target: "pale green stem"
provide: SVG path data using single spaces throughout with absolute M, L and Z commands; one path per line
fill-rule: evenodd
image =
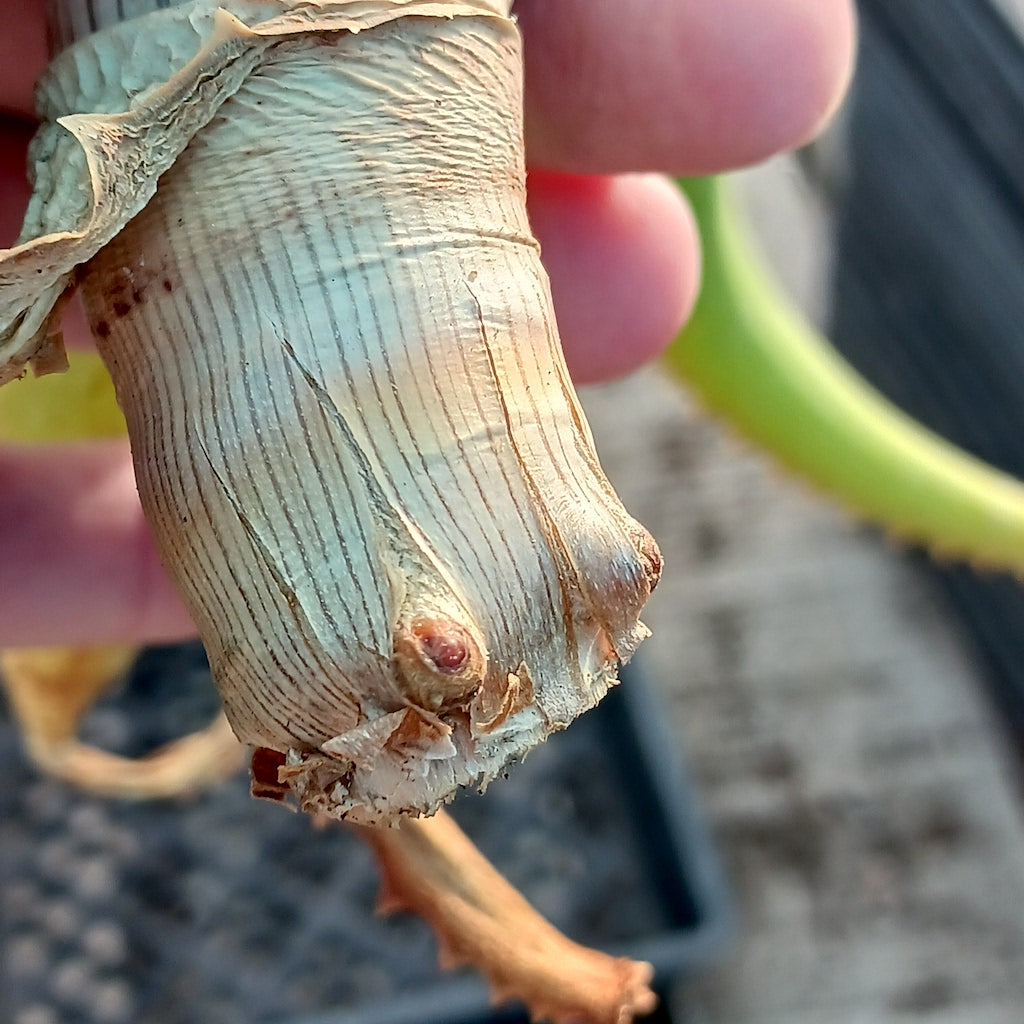
M 769 451 L 781 464 L 835 496 L 852 511 L 905 540 L 927 546 L 934 554 L 1024 574 L 1024 485 L 955 447 L 907 416 L 862 379 L 777 290 L 759 262 L 721 179 L 707 178 L 682 182 L 696 212 L 704 246 L 704 283 L 694 316 L 667 353 L 667 364 L 685 379 L 708 409 L 729 421 L 744 437 Z

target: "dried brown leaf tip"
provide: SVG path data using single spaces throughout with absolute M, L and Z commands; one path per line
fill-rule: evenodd
M 654 1009 L 658 1001 L 649 986 L 653 969 L 647 964 L 610 956 L 575 944 L 537 914 L 525 899 L 502 878 L 461 831 L 451 817 L 442 811 L 429 820 L 405 820 L 398 828 L 358 830 L 377 852 L 384 876 L 380 902 L 381 912 L 412 911 L 427 919 L 438 937 L 442 965 L 447 968 L 469 964 L 480 970 L 490 981 L 494 1001 L 515 1000 L 525 1002 L 534 1020 L 566 1024 L 626 1024 Z

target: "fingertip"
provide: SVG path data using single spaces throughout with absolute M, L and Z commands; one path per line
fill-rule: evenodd
M 127 440 L 54 445 L 0 445 L 0 565 L 4 569 L 0 589 L 0 646 L 40 646 L 135 642 L 164 642 L 195 636 L 195 627 L 163 569 L 139 505 Z
M 530 210 L 551 282 L 562 343 L 569 369 L 577 383 L 603 381 L 626 374 L 654 358 L 674 338 L 692 308 L 699 284 L 699 244 L 692 216 L 678 188 L 661 176 L 648 174 L 590 177 L 533 172 L 530 177 Z
M 0 248 L 6 248 L 12 245 L 20 230 L 30 191 L 26 171 L 26 153 L 33 129 L 28 123 L 0 117 Z
M 3 31 L 0 35 L 0 113 L 7 113 L 32 120 L 34 112 L 34 84 L 46 66 L 48 57 L 45 6 L 43 2 L 20 3 L 16 14 L 12 3 L 7 5 Z
M 747 72 L 728 78 L 703 65 L 707 80 L 696 84 L 722 100 L 721 122 L 734 125 L 731 135 L 722 133 L 728 149 L 725 164 L 718 158 L 701 170 L 710 171 L 748 164 L 803 145 L 819 134 L 843 101 L 853 74 L 856 52 L 856 17 L 852 0 L 787 0 L 773 4 L 773 18 L 765 18 L 763 35 L 749 37 L 741 42 L 735 63 L 745 65 Z M 760 8 L 759 0 L 740 0 L 739 6 L 746 2 Z M 749 16 L 752 21 L 757 14 L 752 9 Z
M 720 0 L 686 3 L 675 0 L 561 0 L 557 5 L 535 0 L 518 0 L 517 8 L 525 40 L 527 149 L 532 165 L 581 172 L 605 173 L 644 169 L 696 176 L 748 164 L 808 141 L 835 111 L 851 79 L 856 43 L 854 0 Z

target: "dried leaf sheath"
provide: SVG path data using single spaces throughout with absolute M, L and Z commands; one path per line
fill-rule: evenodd
M 236 3 L 214 18 L 207 3 L 153 16 L 182 31 L 146 36 L 171 76 L 122 114 L 71 120 L 90 157 L 96 203 L 91 212 L 57 197 L 35 203 L 30 231 L 65 231 L 0 255 L 0 304 L 29 311 L 6 337 L 13 368 L 31 357 L 46 319 L 29 284 L 50 296 L 63 287 L 68 248 L 87 259 L 80 286 L 128 421 L 143 507 L 204 638 L 231 723 L 243 741 L 283 753 L 282 777 L 307 808 L 369 824 L 433 809 L 459 786 L 491 778 L 506 763 L 598 701 L 645 632 L 637 618 L 661 567 L 653 542 L 619 505 L 600 469 L 561 357 L 546 279 L 525 215 L 518 35 L 501 2 L 476 4 L 362 3 L 303 5 Z M 128 30 L 124 26 L 71 49 L 51 77 L 51 108 L 118 110 L 102 47 Z M 38 176 L 69 175 L 71 164 L 49 162 Z M 50 270 L 35 274 L 48 245 Z

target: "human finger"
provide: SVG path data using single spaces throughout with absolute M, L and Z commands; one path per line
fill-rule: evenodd
M 17 14 L 11 9 L 5 18 L 3 30 L 0 34 L 0 114 L 7 112 L 25 118 L 31 118 L 33 114 L 33 93 L 35 82 L 45 67 L 47 60 L 47 36 L 44 0 L 28 0 L 18 6 Z
M 625 374 L 653 358 L 677 333 L 693 305 L 699 281 L 699 247 L 691 215 L 677 188 L 658 175 L 579 176 L 533 172 L 529 178 L 530 219 L 541 242 L 543 261 L 549 273 L 563 348 L 571 374 L 579 384 L 603 380 Z
M 0 622 L 0 647 L 113 642 L 164 642 L 195 635 L 195 627 L 162 568 L 139 505 L 127 441 L 98 441 L 64 446 L 0 446 Z
M 558 0 L 517 0 L 513 8 L 525 34 L 527 128 L 531 158 L 537 165 L 578 171 L 655 170 L 692 174 L 745 164 L 803 142 L 818 129 L 839 102 L 851 74 L 855 40 L 853 0 L 699 0 Z M 0 34 L 0 108 L 31 117 L 33 83 L 47 62 L 44 0 L 29 0 Z
M 855 19 L 851 0 L 591 0 L 520 0 L 514 5 L 525 39 L 527 152 L 532 165 L 581 172 L 607 172 L 648 169 L 680 174 L 702 174 L 744 165 L 805 142 L 817 132 L 839 103 L 851 76 L 855 45 Z

